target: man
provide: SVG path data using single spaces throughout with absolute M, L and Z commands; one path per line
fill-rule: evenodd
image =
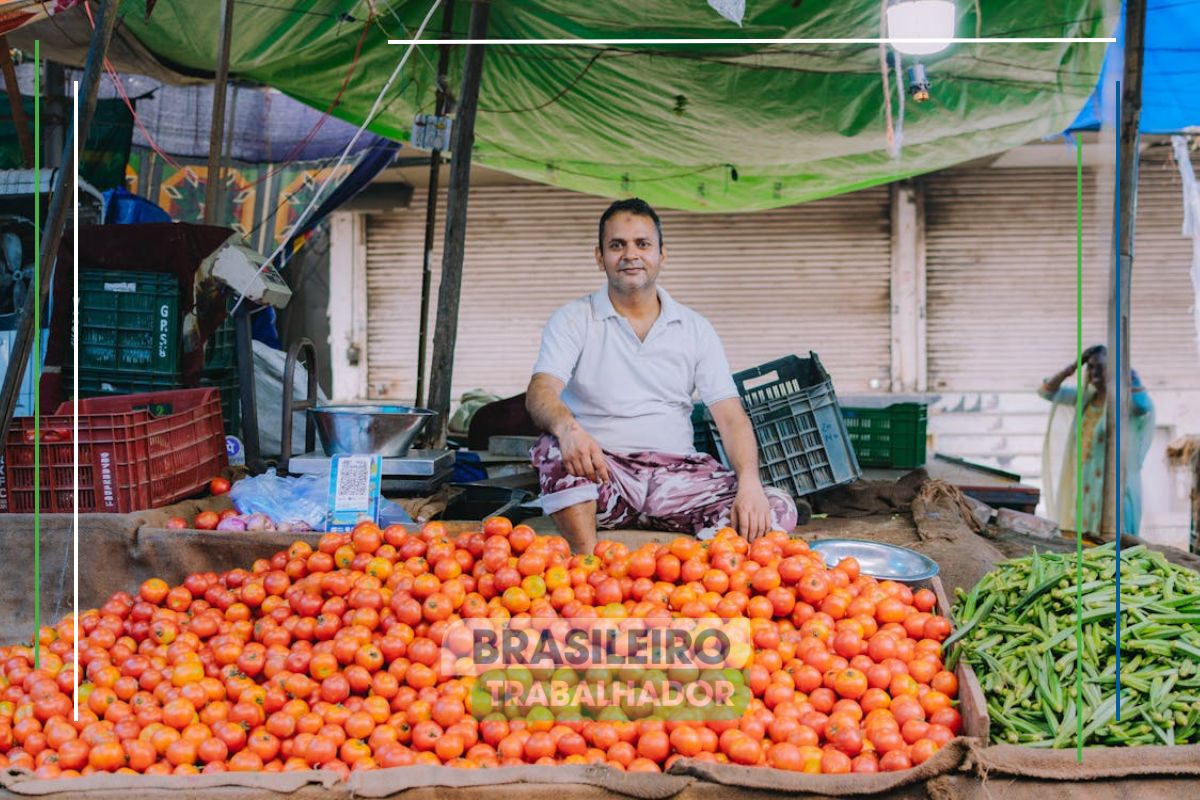
M 546 327 L 525 402 L 532 418 L 545 433 L 530 453 L 538 470 L 544 507 L 575 552 L 592 552 L 597 528 L 640 527 L 698 533 L 730 525 L 752 540 L 772 529 L 791 530 L 797 521 L 796 502 L 785 492 L 760 484 L 755 433 L 742 407 L 721 343 L 708 320 L 674 300 L 656 282 L 667 259 L 659 217 L 645 201 L 633 199 L 615 202 L 601 215 L 595 260 L 608 285 L 555 311 Z M 694 452 L 691 416 L 693 391 L 708 406 L 722 438 L 733 470 L 728 470 L 710 456 Z
M 1085 380 L 1076 381 L 1083 392 L 1083 406 L 1079 430 L 1075 426 L 1077 389 L 1061 386 L 1077 369 L 1073 361 L 1055 375 L 1045 380 L 1039 390 L 1039 395 L 1054 404 L 1043 449 L 1044 492 L 1048 514 L 1062 529 L 1096 535 L 1101 533 L 1106 455 L 1107 403 L 1106 347 L 1098 344 L 1085 351 L 1081 359 L 1086 369 Z M 1141 505 L 1141 469 L 1152 441 L 1155 424 L 1154 407 L 1135 370 L 1132 374 L 1129 429 L 1123 433 L 1131 438 L 1122 503 L 1123 531 L 1136 536 L 1140 527 Z M 1081 515 L 1076 520 L 1077 500 L 1076 460 L 1083 465 L 1078 485 L 1082 487 Z M 1056 435 L 1062 429 L 1066 436 Z

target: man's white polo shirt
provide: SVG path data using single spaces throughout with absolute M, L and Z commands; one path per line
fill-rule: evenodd
M 616 452 L 652 451 L 676 454 L 695 453 L 691 415 L 694 392 L 707 406 L 738 395 L 721 342 L 711 324 L 696 312 L 674 301 L 662 287 L 657 289 L 662 311 L 644 341 L 639 340 L 630 323 L 614 309 L 606 287 L 560 307 L 551 317 L 544 330 L 540 352 L 532 372 L 552 375 L 566 384 L 561 400 L 603 449 Z

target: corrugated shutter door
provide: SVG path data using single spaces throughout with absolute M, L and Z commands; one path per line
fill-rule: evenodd
M 925 178 L 928 344 L 930 389 L 960 392 L 1032 391 L 1042 378 L 1058 370 L 1073 357 L 1076 335 L 1076 287 L 1075 174 L 1070 169 L 978 169 L 937 173 Z M 1141 167 L 1132 304 L 1132 363 L 1148 386 L 1163 388 L 1200 388 L 1194 361 L 1180 357 L 1194 337 L 1191 319 L 1190 243 L 1178 234 L 1182 215 L 1179 181 L 1154 150 Z M 1093 170 L 1084 174 L 1083 337 L 1086 345 L 1105 341 L 1111 230 L 1111 195 L 1099 190 Z
M 867 390 L 870 379 L 888 380 L 890 359 L 888 190 L 883 187 L 795 207 L 747 215 L 704 215 L 669 211 L 662 215 L 669 258 L 659 279 L 675 298 L 706 316 L 720 333 L 734 371 L 787 354 L 817 351 L 841 390 Z M 537 353 L 542 327 L 555 308 L 602 285 L 603 278 L 593 260 L 597 218 L 607 204 L 601 199 L 540 185 L 474 188 L 470 202 L 467 247 L 454 371 L 453 397 L 478 386 L 505 396 L 523 391 Z M 368 302 L 368 380 L 374 396 L 411 399 L 414 394 L 424 200 L 419 193 L 406 212 L 368 217 L 366 226 Z M 439 232 L 430 316 L 436 306 L 441 237 Z
M 1144 155 L 1140 168 L 1134 259 L 1131 328 L 1132 365 L 1151 392 L 1166 389 L 1200 389 L 1200 354 L 1197 350 L 1195 324 L 1193 320 L 1195 294 L 1190 275 L 1192 252 L 1192 241 L 1181 233 L 1184 214 L 1181 183 L 1177 167 L 1170 156 L 1170 147 L 1155 147 Z

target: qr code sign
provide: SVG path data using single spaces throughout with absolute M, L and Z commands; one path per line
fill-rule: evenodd
M 340 462 L 335 493 L 335 502 L 337 508 L 362 509 L 368 508 L 371 503 L 371 469 L 373 457 L 345 458 Z

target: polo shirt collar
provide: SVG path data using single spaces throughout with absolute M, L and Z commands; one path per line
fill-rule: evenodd
M 615 309 L 608 294 L 608 286 L 603 286 L 591 295 L 591 305 L 594 319 L 601 320 L 620 315 Z M 667 323 L 683 320 L 681 307 L 662 286 L 657 286 L 657 292 L 661 305 L 661 319 Z

